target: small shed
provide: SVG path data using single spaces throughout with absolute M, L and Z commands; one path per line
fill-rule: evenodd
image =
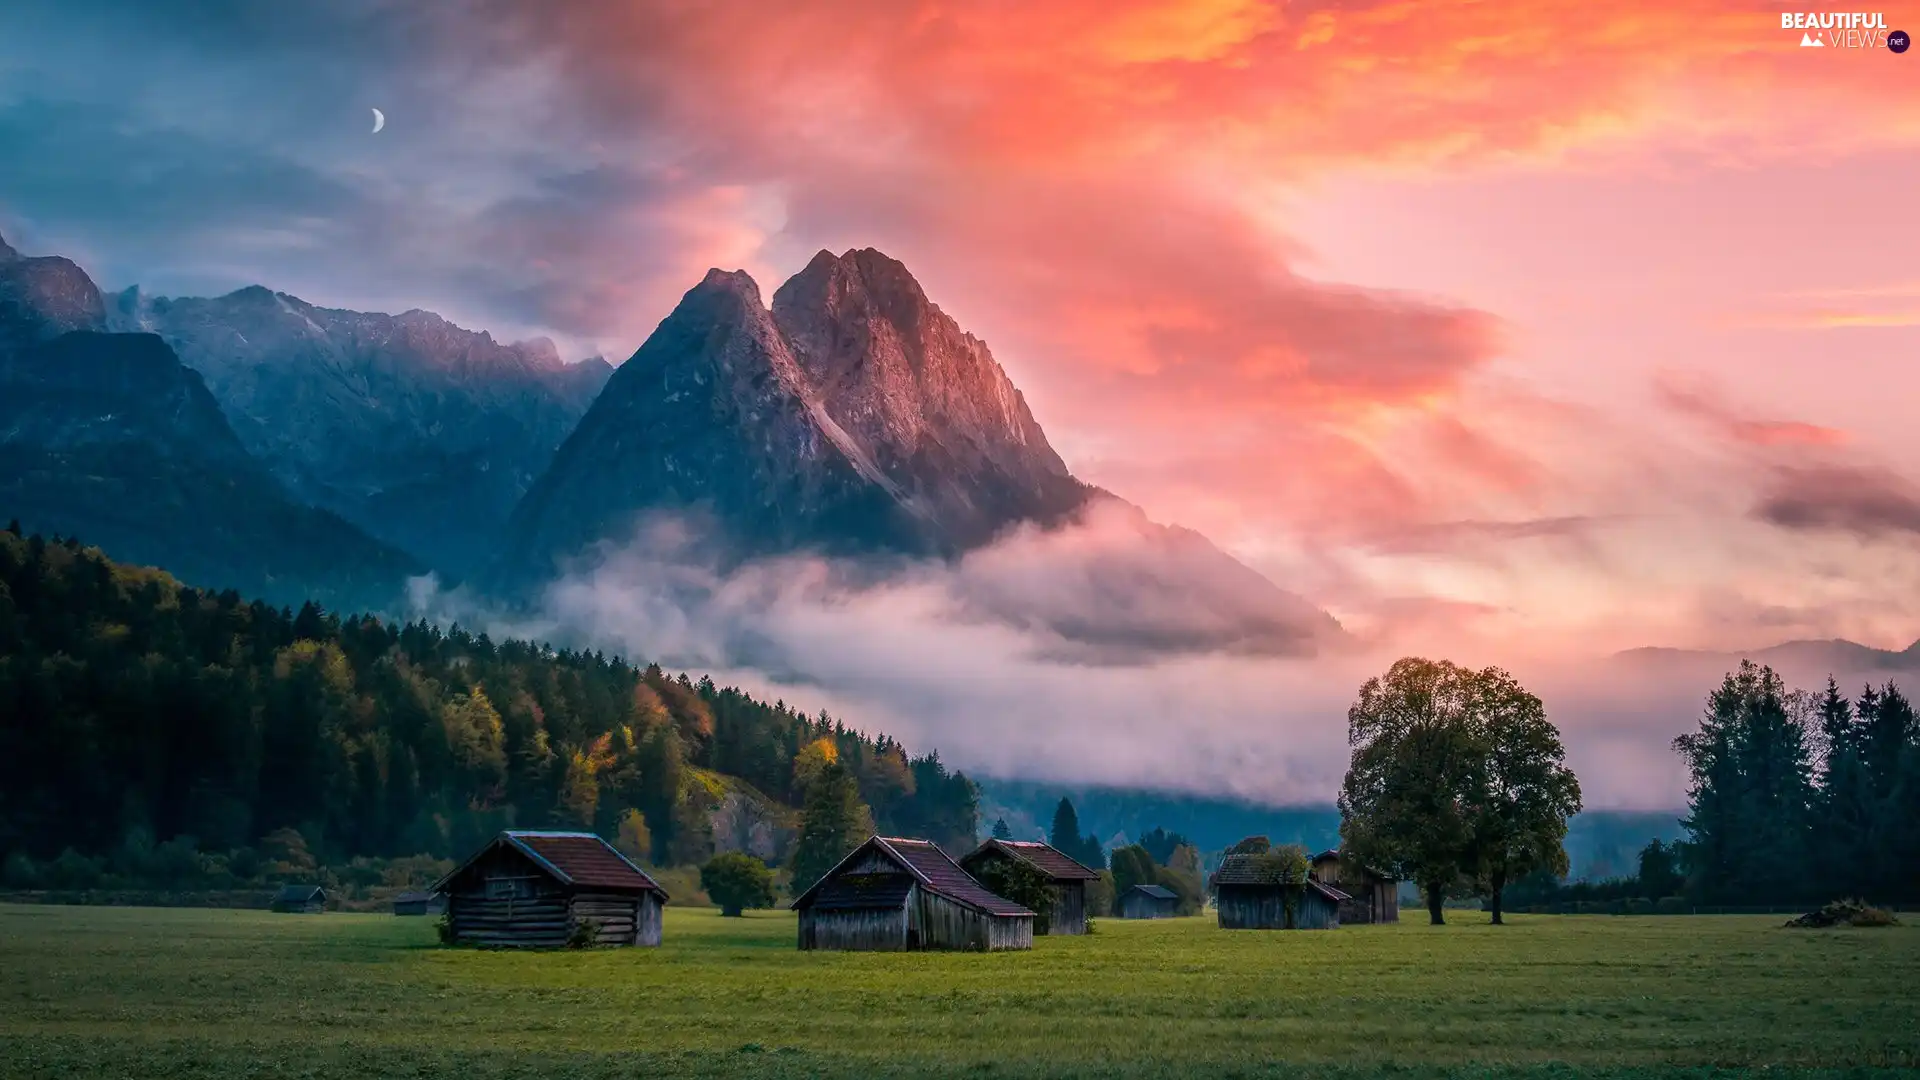
M 653 879 L 606 841 L 593 833 L 513 830 L 502 833 L 436 884 L 433 891 L 444 894 L 455 942 L 498 947 L 556 947 L 577 944 L 657 946 L 661 942 L 662 913 L 668 895 Z
M 271 903 L 271 910 L 277 912 L 319 914 L 325 911 L 326 893 L 322 887 L 310 884 L 302 885 L 289 884 L 282 887 L 276 894 Z
M 874 837 L 870 838 L 792 902 L 791 907 L 799 913 L 798 944 L 799 949 L 882 950 L 954 949 L 983 951 L 1032 948 L 1034 912 L 987 890 L 931 840 Z
M 1340 905 L 1349 895 L 1314 878 L 1310 872 L 1304 882 L 1278 879 L 1258 854 L 1228 854 L 1210 881 L 1216 890 L 1219 925 L 1224 929 L 1335 929 L 1340 925 Z
M 442 914 L 446 909 L 446 899 L 444 894 L 414 890 L 403 892 L 395 896 L 393 902 L 393 914 L 397 916 L 423 916 L 431 914 Z
M 991 838 L 960 860 L 960 866 L 977 879 L 996 863 L 1017 862 L 1034 868 L 1048 878 L 1054 901 L 1047 933 L 1076 935 L 1086 933 L 1088 916 L 1086 897 L 1086 883 L 1100 879 L 1098 872 L 1076 861 L 1048 844 L 1035 841 L 1014 841 Z
M 1390 876 L 1347 859 L 1337 850 L 1330 849 L 1315 856 L 1311 861 L 1313 878 L 1348 895 L 1340 906 L 1340 921 L 1351 924 L 1394 923 L 1399 922 L 1399 882 Z
M 1118 905 L 1120 917 L 1127 919 L 1145 919 L 1174 917 L 1178 910 L 1179 896 L 1161 885 L 1134 885 L 1120 896 Z

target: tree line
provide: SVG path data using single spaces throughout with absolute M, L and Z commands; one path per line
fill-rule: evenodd
M 931 754 L 912 756 L 894 739 L 858 733 L 830 716 L 594 652 L 325 610 L 309 602 L 297 611 L 184 586 L 161 572 L 117 564 L 75 540 L 22 535 L 17 524 L 0 534 L 0 855 L 13 879 L 44 877 L 63 864 L 75 879 L 152 864 L 174 878 L 247 875 L 370 859 L 459 858 L 505 827 L 587 828 L 655 865 L 695 865 L 743 840 L 715 829 L 750 832 L 764 862 L 788 858 L 834 803 L 857 826 L 969 845 L 977 832 L 978 789 Z

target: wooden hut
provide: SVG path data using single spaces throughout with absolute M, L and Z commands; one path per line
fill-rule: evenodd
M 1035 841 L 1018 841 L 989 839 L 959 861 L 960 865 L 971 875 L 981 880 L 996 864 L 1013 863 L 1023 864 L 1037 870 L 1048 879 L 1054 902 L 1047 929 L 1047 933 L 1075 935 L 1087 933 L 1086 883 L 1099 880 L 1099 874 L 1048 844 Z
M 1220 927 L 1226 929 L 1334 929 L 1340 925 L 1340 906 L 1347 894 L 1308 875 L 1304 881 L 1280 880 L 1259 854 L 1228 854 L 1212 878 Z
M 1120 918 L 1135 919 L 1167 918 L 1177 916 L 1179 899 L 1176 894 L 1160 885 L 1140 885 L 1136 884 L 1121 895 L 1118 904 Z
M 397 916 L 419 916 L 442 914 L 446 909 L 446 899 L 443 894 L 414 890 L 403 892 L 395 896 L 393 902 L 393 914 Z
M 1311 862 L 1313 878 L 1348 895 L 1348 899 L 1340 903 L 1340 920 L 1349 924 L 1394 923 L 1399 921 L 1399 882 L 1394 878 L 1344 858 L 1339 851 L 1330 849 L 1314 856 Z
M 599 836 L 586 832 L 505 831 L 437 883 L 433 890 L 447 897 L 447 910 L 456 942 L 499 947 L 555 947 L 577 944 L 657 946 L 661 940 L 662 911 L 668 895 L 652 878 Z
M 290 884 L 284 886 L 277 892 L 270 905 L 274 912 L 319 914 L 325 911 L 326 894 L 323 888 L 317 885 L 298 885 Z
M 925 840 L 874 837 L 869 839 L 805 891 L 790 906 L 799 913 L 798 942 L 799 949 L 884 950 L 954 949 L 959 950 L 1031 949 L 1034 912 L 988 891 L 937 845 Z

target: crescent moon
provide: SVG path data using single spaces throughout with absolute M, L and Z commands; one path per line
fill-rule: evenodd
M 372 108 L 373 122 L 372 133 L 379 133 L 384 126 L 385 121 L 385 117 L 382 111 L 377 108 Z

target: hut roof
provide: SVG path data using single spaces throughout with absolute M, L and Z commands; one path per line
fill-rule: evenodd
M 1055 881 L 1090 881 L 1099 879 L 1098 872 L 1080 863 L 1048 844 L 1035 841 L 1015 841 L 990 838 L 961 860 L 963 864 L 971 862 L 975 857 L 992 850 L 999 850 L 1034 867 Z
M 321 886 L 310 884 L 290 884 L 282 886 L 276 895 L 275 902 L 282 903 L 303 903 L 317 899 L 324 901 L 325 893 Z
M 624 891 L 648 891 L 658 893 L 663 902 L 668 898 L 666 892 L 638 866 L 598 835 L 586 832 L 510 830 L 501 833 L 491 842 L 435 884 L 434 891 L 445 891 L 451 882 L 489 851 L 503 845 L 512 847 L 563 884 L 578 887 Z
M 905 899 L 906 891 L 895 881 L 882 897 L 882 881 L 865 880 L 888 875 L 850 875 L 843 879 L 839 872 L 870 850 L 877 850 L 911 876 L 926 891 L 994 916 L 1033 917 L 1033 911 L 986 890 L 933 841 L 874 836 L 846 856 L 842 861 L 790 904 L 793 910 L 822 903 L 837 907 L 891 906 Z
M 1311 862 L 1314 866 L 1330 861 L 1344 862 L 1341 852 L 1336 849 L 1329 849 L 1312 857 Z M 1360 872 L 1380 881 L 1392 882 L 1398 880 L 1389 875 L 1369 866 L 1358 866 Z
M 1329 849 L 1313 856 L 1311 860 L 1312 864 L 1319 864 L 1328 861 L 1339 861 L 1341 857 L 1338 849 Z
M 399 893 L 392 899 L 397 903 L 420 902 L 430 902 L 437 894 L 433 892 L 411 890 Z
M 1137 892 L 1154 899 L 1163 900 L 1178 900 L 1177 895 L 1170 890 L 1160 885 L 1146 885 L 1136 884 L 1130 888 L 1128 892 Z
M 1212 879 L 1214 885 L 1254 885 L 1299 886 L 1314 890 L 1335 901 L 1350 899 L 1346 893 L 1314 880 L 1292 881 L 1280 876 L 1276 869 L 1268 865 L 1260 855 L 1244 854 L 1227 855 Z

